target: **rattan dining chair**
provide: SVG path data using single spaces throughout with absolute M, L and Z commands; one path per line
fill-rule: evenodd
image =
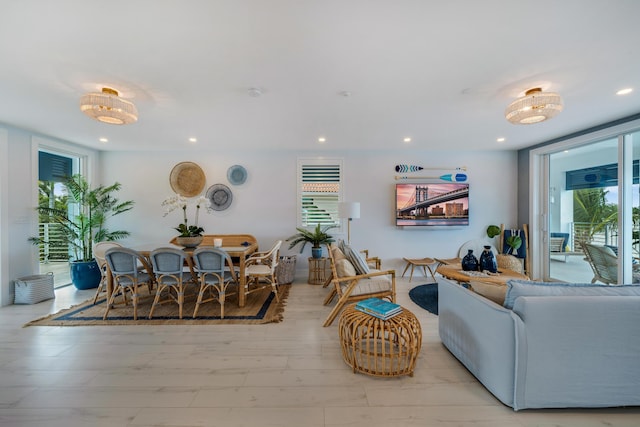
M 138 287 L 142 285 L 146 285 L 150 295 L 153 285 L 154 279 L 153 274 L 149 271 L 149 267 L 147 261 L 141 254 L 134 250 L 122 247 L 115 247 L 105 251 L 105 258 L 113 279 L 114 286 L 102 320 L 106 320 L 109 312 L 118 294 L 122 294 L 125 305 L 127 304 L 126 293 L 130 291 L 134 312 L 134 320 L 137 320 L 137 312 L 139 295 L 138 292 Z M 142 264 L 142 268 L 138 267 Z
M 194 271 L 198 278 L 200 285 L 198 296 L 194 310 L 193 318 L 196 318 L 200 305 L 210 301 L 218 301 L 220 305 L 220 317 L 224 319 L 224 308 L 226 297 L 234 294 L 230 294 L 226 291 L 230 285 L 238 285 L 238 279 L 230 256 L 222 249 L 207 247 L 202 247 L 195 250 L 192 255 L 194 263 Z M 209 296 L 205 299 L 205 294 L 208 290 Z M 213 295 L 215 291 L 218 295 Z
M 169 302 L 176 302 L 179 307 L 179 318 L 182 319 L 185 293 L 186 288 L 189 284 L 193 284 L 192 267 L 191 262 L 183 250 L 172 248 L 160 248 L 152 251 L 150 257 L 158 287 L 148 318 L 152 318 L 154 310 L 158 304 L 163 304 Z M 185 262 L 191 271 L 184 272 Z M 166 298 L 161 300 L 162 294 L 166 289 Z
M 279 259 L 279 252 L 282 241 L 278 240 L 269 251 L 265 252 L 256 253 L 247 259 L 245 265 L 245 294 L 247 294 L 261 290 L 265 288 L 270 287 L 275 296 L 276 300 L 279 301 L 278 291 L 277 286 L 276 269 Z
M 106 290 L 108 275 L 107 264 L 105 254 L 108 249 L 119 247 L 123 247 L 119 243 L 111 241 L 102 241 L 94 244 L 93 249 L 94 258 L 98 265 L 100 270 L 101 275 L 101 279 L 93 300 L 93 305 L 95 305 L 99 296 L 102 292 Z

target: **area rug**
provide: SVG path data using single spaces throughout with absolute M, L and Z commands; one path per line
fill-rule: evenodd
M 196 295 L 186 296 L 183 311 L 183 319 L 179 319 L 177 303 L 166 303 L 155 307 L 152 320 L 147 318 L 153 301 L 153 295 L 146 295 L 146 287 L 142 292 L 138 307 L 138 320 L 133 320 L 133 308 L 130 301 L 128 305 L 118 304 L 119 298 L 116 300 L 116 304 L 109 312 L 107 320 L 102 320 L 106 307 L 106 299 L 98 300 L 96 304 L 92 304 L 93 299 L 46 317 L 29 322 L 24 326 L 80 326 L 103 325 L 205 325 L 228 324 L 261 324 L 278 322 L 282 321 L 286 301 L 291 285 L 279 285 L 279 301 L 276 301 L 274 294 L 267 288 L 247 295 L 245 307 L 238 307 L 236 295 L 228 296 L 225 305 L 225 313 L 224 318 L 220 318 L 220 305 L 213 301 L 201 304 L 197 318 L 193 319 Z
M 418 285 L 409 291 L 409 297 L 414 303 L 433 314 L 438 315 L 438 287 L 437 283 Z

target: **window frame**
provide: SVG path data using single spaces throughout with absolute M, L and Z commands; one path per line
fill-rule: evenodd
M 333 222 L 319 222 L 323 225 L 334 224 L 342 230 L 342 220 L 339 215 L 339 203 L 343 201 L 344 193 L 344 159 L 340 158 L 298 158 L 297 165 L 297 192 L 296 205 L 297 227 L 301 228 L 310 229 L 314 228 L 318 222 L 306 221 L 303 214 L 304 210 L 303 203 L 304 198 L 312 192 L 305 192 L 303 188 L 303 183 L 305 167 L 332 166 L 337 166 L 338 170 L 338 191 L 335 193 L 336 195 L 334 210 L 330 212 Z

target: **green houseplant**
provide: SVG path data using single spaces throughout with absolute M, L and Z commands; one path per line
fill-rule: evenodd
M 60 226 L 62 233 L 59 239 L 54 241 L 48 241 L 41 237 L 30 237 L 30 241 L 37 245 L 46 244 L 69 249 L 72 259 L 70 264 L 72 281 L 78 289 L 86 289 L 96 287 L 100 280 L 100 272 L 93 256 L 93 244 L 100 241 L 117 240 L 127 237 L 130 233 L 122 230 L 110 231 L 106 226 L 107 219 L 132 209 L 134 202 L 130 201 L 120 202 L 113 194 L 121 189 L 121 184 L 117 182 L 109 186 L 100 186 L 93 189 L 82 175 L 74 175 L 64 180 L 64 186 L 68 195 L 68 206 L 61 207 L 40 206 L 36 208 L 40 215 L 47 218 L 49 222 Z
M 304 228 L 295 228 L 299 232 L 285 239 L 290 242 L 289 249 L 293 248 L 299 244 L 302 244 L 300 251 L 302 253 L 307 243 L 312 243 L 312 258 L 320 258 L 322 255 L 322 244 L 328 244 L 334 242 L 334 238 L 326 232 L 333 228 L 337 228 L 337 225 L 326 225 L 322 228 L 321 224 L 317 224 L 313 230 L 308 230 Z

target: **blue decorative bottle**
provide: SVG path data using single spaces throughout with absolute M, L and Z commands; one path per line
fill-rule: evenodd
M 469 249 L 467 255 L 463 257 L 463 258 L 461 262 L 462 268 L 465 271 L 477 271 L 478 269 L 479 263 L 478 265 L 478 260 L 473 254 L 473 250 Z
M 497 273 L 497 264 L 496 259 L 494 255 L 491 250 L 491 246 L 485 246 L 480 258 L 480 271 L 487 271 L 493 273 Z

